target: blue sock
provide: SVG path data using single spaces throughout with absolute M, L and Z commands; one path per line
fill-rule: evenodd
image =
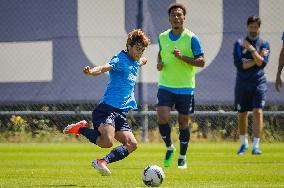
M 96 129 L 90 129 L 85 127 L 81 127 L 78 132 L 83 135 L 87 138 L 89 139 L 89 141 L 95 144 L 96 144 L 97 137 L 101 135 L 99 131 Z
M 180 129 L 180 131 L 179 129 L 180 133 L 179 137 L 180 143 L 180 155 L 186 155 L 187 150 L 190 138 L 190 130 L 191 129 L 187 128 L 183 130 Z
M 172 145 L 171 136 L 171 128 L 169 124 L 167 123 L 165 124 L 159 124 L 159 131 L 161 135 L 161 136 L 165 143 L 167 147 L 170 147 Z
M 113 150 L 102 159 L 106 161 L 106 163 L 110 163 L 118 161 L 123 159 L 129 155 L 129 153 L 126 147 L 122 145 L 117 147 L 113 149 L 111 149 Z

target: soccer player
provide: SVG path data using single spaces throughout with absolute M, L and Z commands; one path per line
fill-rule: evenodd
M 175 106 L 175 108 L 178 112 L 179 136 L 180 144 L 180 151 L 178 159 L 178 168 L 187 168 L 186 155 L 190 137 L 190 132 L 189 123 L 190 119 L 189 114 L 194 113 L 194 99 L 195 79 L 196 67 L 204 67 L 205 63 L 204 56 L 203 58 L 204 53 L 199 40 L 198 37 L 184 26 L 186 12 L 186 8 L 182 4 L 174 3 L 169 6 L 168 11 L 169 21 L 172 27 L 159 35 L 159 45 L 160 49 L 158 55 L 158 61 L 157 68 L 160 72 L 159 83 L 159 87 L 157 95 L 158 101 L 156 108 L 157 112 L 159 131 L 164 142 L 167 148 L 166 154 L 163 162 L 165 167 L 169 167 L 172 161 L 175 149 L 171 139 L 171 126 L 169 125 L 170 113 L 172 107 Z
M 282 43 L 282 48 L 280 53 L 279 60 L 278 69 L 275 83 L 275 87 L 278 92 L 280 92 L 280 89 L 282 86 L 281 73 L 284 66 L 284 33 L 283 31 L 282 37 L 283 45 Z
M 260 38 L 259 35 L 261 23 L 261 19 L 257 16 L 250 16 L 247 20 L 247 30 L 248 34 L 246 38 L 237 40 L 234 46 L 234 63 L 237 69 L 236 83 L 235 88 L 235 107 L 238 112 L 238 123 L 240 134 L 241 146 L 237 153 L 239 155 L 243 155 L 247 150 L 249 146 L 248 141 L 247 131 L 248 125 L 248 111 L 253 111 L 253 142 L 252 155 L 260 155 L 262 152 L 259 147 L 260 137 L 262 131 L 263 125 L 263 108 L 265 104 L 266 94 L 267 89 L 265 73 L 264 72 L 264 68 L 268 62 L 269 54 L 270 50 L 268 42 L 265 41 Z
M 112 148 L 115 139 L 123 144 L 112 149 L 111 152 L 104 156 L 103 158 L 92 161 L 92 166 L 96 169 L 103 175 L 110 175 L 111 173 L 107 165 L 108 164 L 121 160 L 137 149 L 137 142 L 127 122 L 126 115 L 128 111 L 137 107 L 137 106 L 134 96 L 134 88 L 139 69 L 139 67 L 147 63 L 147 59 L 141 55 L 149 44 L 149 40 L 145 33 L 139 29 L 135 29 L 128 34 L 126 45 L 126 50 L 123 50 L 119 53 L 113 56 L 109 63 L 103 66 L 99 66 L 92 68 L 86 66 L 83 70 L 84 74 L 90 76 L 96 76 L 106 72 L 109 72 L 110 79 L 101 101 L 92 114 L 92 120 L 94 129 L 90 129 L 89 126 L 85 120 L 67 126 L 63 131 L 66 134 L 84 135 L 91 142 L 102 148 Z

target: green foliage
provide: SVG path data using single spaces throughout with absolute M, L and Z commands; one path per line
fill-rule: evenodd
M 43 119 L 25 118 L 20 116 L 16 116 L 12 115 L 6 125 L 5 127 L 3 123 L 0 123 L 1 135 L 0 143 L 1 142 L 52 142 L 61 141 L 63 137 L 62 136 L 62 135 L 59 131 L 56 126 L 51 124 L 49 119 Z

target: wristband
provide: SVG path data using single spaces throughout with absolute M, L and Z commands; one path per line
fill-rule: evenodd
M 251 53 L 254 53 L 256 50 L 257 49 L 253 49 L 248 51 Z

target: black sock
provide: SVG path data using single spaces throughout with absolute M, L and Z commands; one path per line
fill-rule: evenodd
M 180 131 L 179 129 L 180 133 L 179 137 L 180 143 L 180 155 L 186 155 L 187 150 L 190 138 L 190 130 L 191 129 L 187 128 L 183 130 L 180 129 Z
M 113 149 L 112 150 L 112 151 L 103 158 L 107 163 L 110 163 L 118 161 L 123 159 L 129 155 L 129 153 L 126 147 L 122 145 L 117 147 Z
M 167 147 L 170 147 L 172 145 L 171 136 L 171 128 L 169 124 L 167 123 L 165 124 L 159 124 L 159 131 L 161 135 L 161 136 L 165 143 Z
M 96 144 L 97 137 L 101 135 L 99 131 L 96 129 L 90 129 L 85 127 L 81 127 L 78 132 L 84 136 L 89 139 L 89 141 L 95 144 Z

